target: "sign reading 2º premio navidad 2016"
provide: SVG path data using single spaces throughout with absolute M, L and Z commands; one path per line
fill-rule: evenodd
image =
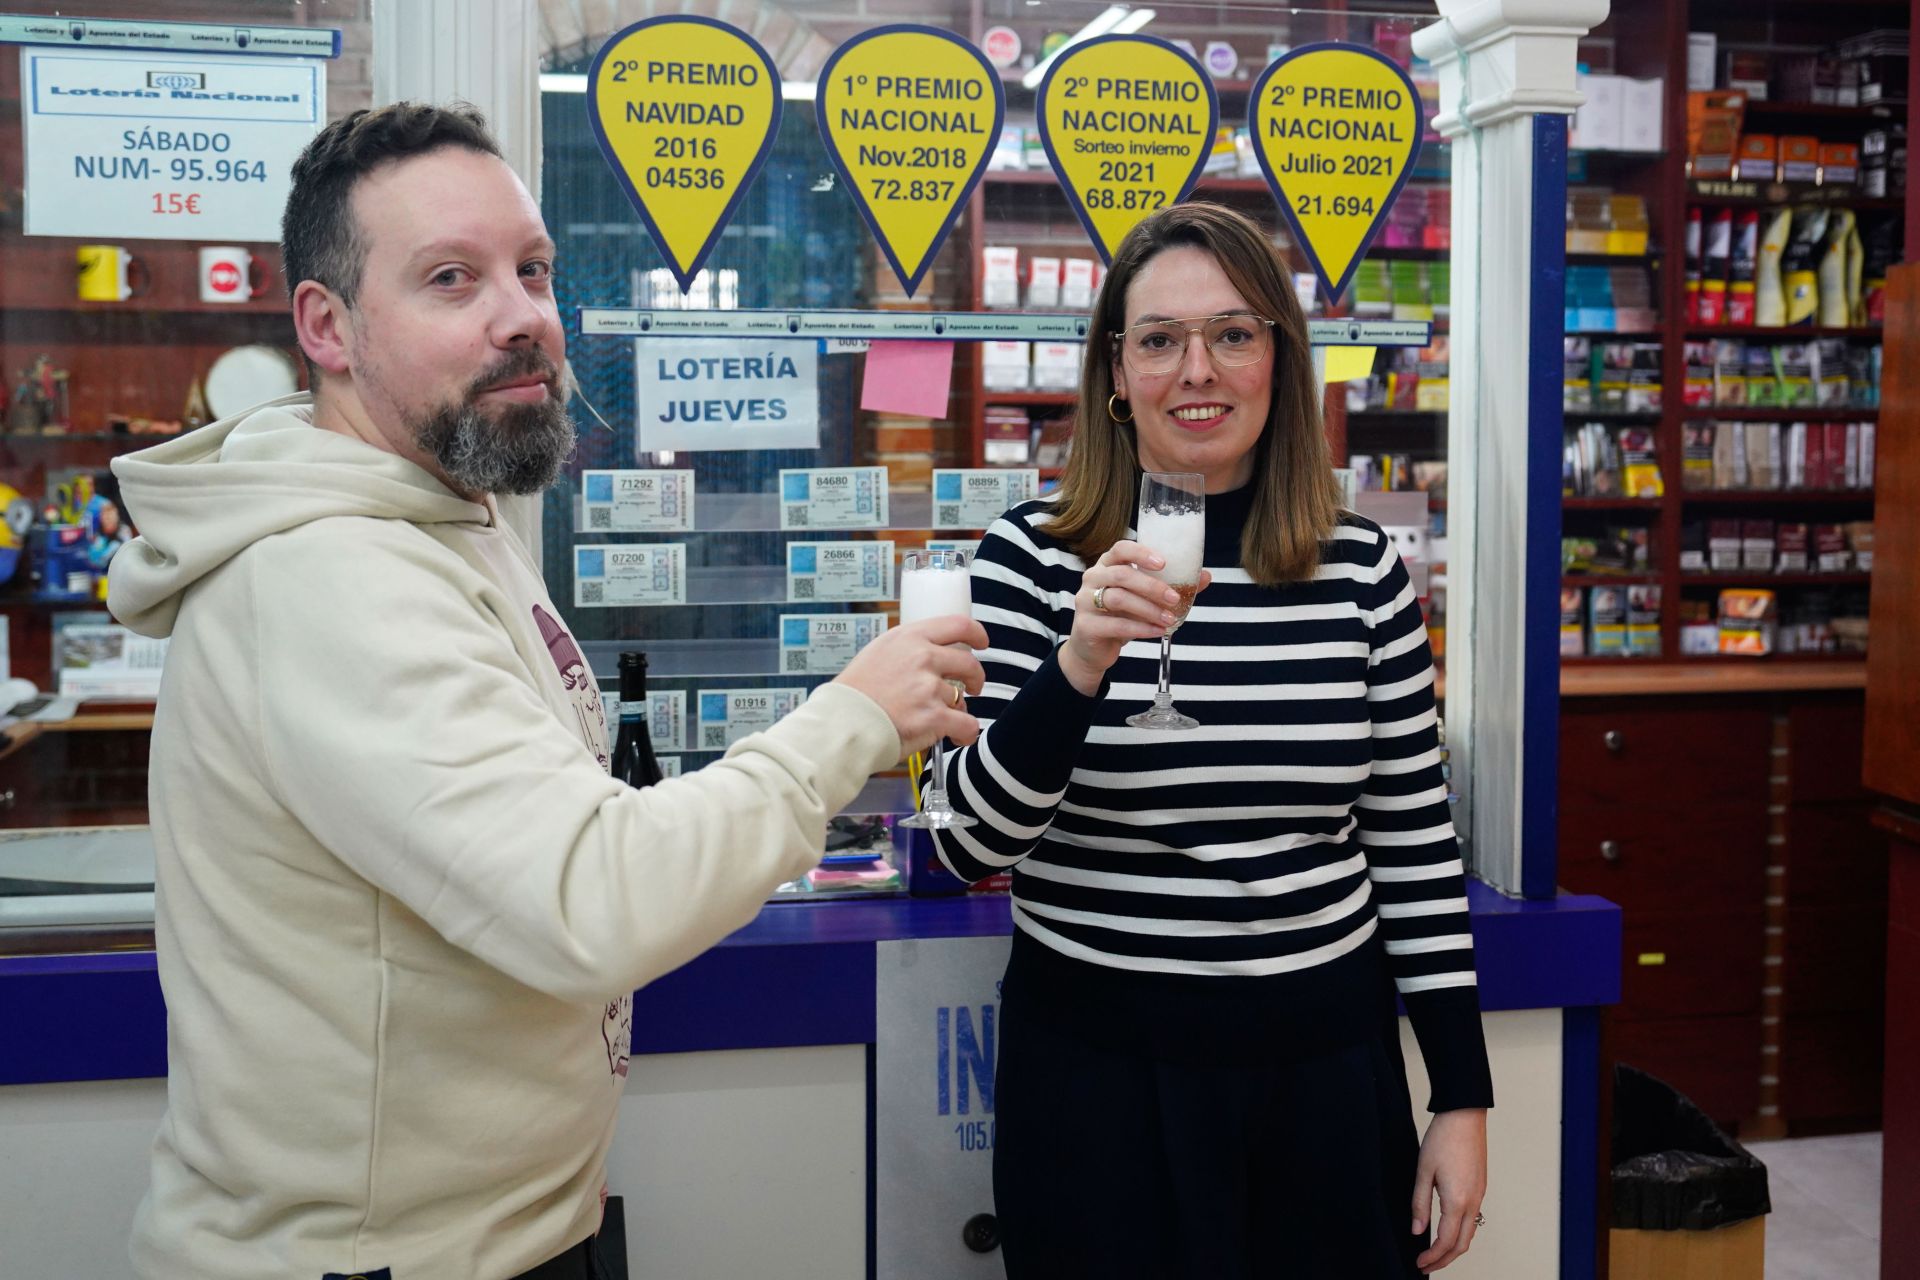
M 1376 50 L 1342 42 L 1301 46 L 1273 62 L 1256 81 L 1249 98 L 1249 130 L 1257 156 L 1275 196 L 1331 300 L 1339 297 L 1413 167 L 1424 126 L 1422 100 L 1405 70 Z
M 740 198 L 769 154 L 781 117 L 782 97 L 779 71 L 769 54 L 745 32 L 713 19 L 689 15 L 668 15 L 639 21 L 614 35 L 595 57 L 588 74 L 587 101 L 590 121 L 602 153 L 685 291 L 721 236 Z
M 326 119 L 324 63 L 311 59 L 235 55 L 197 56 L 84 48 L 50 49 L 27 46 L 21 50 L 25 153 L 25 233 L 32 235 L 134 239 L 278 241 L 293 162 Z

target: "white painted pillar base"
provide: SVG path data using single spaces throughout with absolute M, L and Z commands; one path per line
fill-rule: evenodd
M 1527 726 L 1550 735 L 1555 724 L 1527 714 L 1527 619 L 1550 607 L 1524 589 L 1530 526 L 1528 472 L 1538 450 L 1552 449 L 1557 471 L 1560 440 L 1529 437 L 1529 356 L 1533 300 L 1530 252 L 1535 217 L 1562 225 L 1563 207 L 1533 209 L 1535 116 L 1570 114 L 1581 99 L 1573 84 L 1577 40 L 1607 15 L 1607 0 L 1437 0 L 1443 20 L 1414 33 L 1414 49 L 1440 73 L 1440 105 L 1433 124 L 1452 144 L 1451 398 L 1449 430 L 1449 609 L 1446 720 L 1461 804 L 1457 819 L 1471 867 L 1481 878 L 1508 893 L 1521 892 L 1528 768 L 1553 768 L 1551 743 L 1527 742 Z

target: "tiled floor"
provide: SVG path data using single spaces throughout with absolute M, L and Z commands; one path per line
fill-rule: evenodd
M 1882 1135 L 1873 1133 L 1746 1144 L 1767 1165 L 1773 1210 L 1766 1223 L 1766 1280 L 1878 1280 Z

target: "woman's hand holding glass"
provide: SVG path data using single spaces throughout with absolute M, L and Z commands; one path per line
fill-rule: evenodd
M 1076 594 L 1073 628 L 1057 657 L 1063 674 L 1076 689 L 1090 697 L 1097 693 L 1103 678 L 1130 640 L 1158 640 L 1181 621 L 1178 592 L 1152 574 L 1165 568 L 1165 561 L 1157 552 L 1132 540 L 1119 541 L 1084 572 L 1081 588 Z M 1202 569 L 1199 589 L 1204 591 L 1212 576 Z

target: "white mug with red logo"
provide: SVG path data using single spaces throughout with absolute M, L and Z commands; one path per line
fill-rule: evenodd
M 261 297 L 267 288 L 266 271 L 245 248 L 234 246 L 203 247 L 199 252 L 199 288 L 201 301 L 209 303 L 242 303 Z

